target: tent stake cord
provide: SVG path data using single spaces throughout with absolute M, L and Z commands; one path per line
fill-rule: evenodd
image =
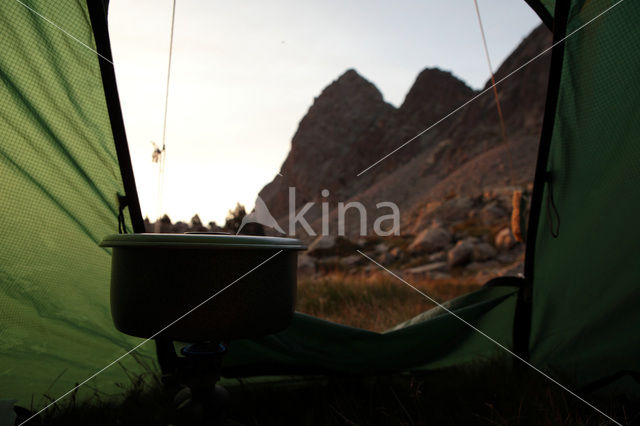
M 159 220 L 162 213 L 162 204 L 164 180 L 165 161 L 166 153 L 166 133 L 170 85 L 174 32 L 175 22 L 176 0 L 173 0 L 172 5 L 172 12 L 170 36 L 169 50 L 167 72 L 167 76 L 165 92 L 165 99 L 163 125 L 162 138 L 162 146 L 158 163 L 159 163 L 159 177 L 157 203 L 157 215 Z M 157 219 L 155 232 L 159 232 L 160 223 Z
M 474 0 L 475 8 L 481 34 L 484 50 L 490 74 L 491 81 L 501 128 L 501 134 L 503 141 L 506 145 L 508 159 L 509 175 L 513 185 L 515 183 L 513 171 L 513 165 L 512 156 L 507 136 L 505 123 L 499 98 L 492 64 L 490 58 L 487 42 L 477 0 Z M 486 142 L 484 151 L 487 151 Z

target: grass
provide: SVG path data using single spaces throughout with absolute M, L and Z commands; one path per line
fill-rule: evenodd
M 176 420 L 176 411 L 173 407 L 173 397 L 162 389 L 158 382 L 151 386 L 140 377 L 127 385 L 122 385 L 123 393 L 119 396 L 105 396 L 96 390 L 91 398 L 76 398 L 74 393 L 45 411 L 38 417 L 30 421 L 27 425 L 96 425 L 163 425 L 170 424 Z M 25 414 L 22 419 L 29 418 Z
M 542 425 L 557 426 L 580 425 L 606 425 L 611 423 L 602 415 L 527 367 L 515 368 L 505 358 L 459 367 L 411 374 L 358 377 L 312 377 L 303 381 L 285 380 L 275 384 L 238 384 L 228 387 L 230 394 L 226 412 L 227 425 L 390 425 Z M 62 426 L 87 425 L 181 425 L 194 424 L 174 408 L 173 396 L 163 390 L 158 380 L 147 381 L 134 379 L 120 398 L 103 399 L 97 392 L 94 398 L 81 401 L 71 397 L 60 403 L 29 424 Z M 624 425 L 636 424 L 640 419 L 637 402 L 621 399 L 591 397 L 586 398 L 594 405 Z
M 346 325 L 376 331 L 383 331 L 411 318 L 436 305 L 397 279 L 385 273 L 378 273 L 353 275 L 337 271 L 318 278 L 302 278 L 298 286 L 298 295 L 297 310 L 321 318 Z M 458 277 L 445 279 L 416 281 L 412 280 L 411 284 L 439 302 L 445 301 L 470 292 L 480 287 L 473 277 Z
M 399 425 L 545 425 L 554 426 L 611 424 L 605 417 L 528 367 L 518 364 L 515 369 L 510 359 L 504 358 L 451 368 L 408 374 L 369 376 L 321 376 L 305 378 L 282 378 L 276 382 L 250 382 L 238 380 L 227 386 L 230 396 L 227 407 L 227 425 Z M 377 331 L 385 330 L 422 312 L 432 306 L 429 301 L 394 278 L 379 273 L 356 275 L 336 272 L 320 278 L 300 280 L 298 310 L 336 322 Z M 74 394 L 56 404 L 28 424 L 64 426 L 87 425 L 188 425 L 193 423 L 185 413 L 176 408 L 173 392 L 164 389 L 157 376 L 150 372 L 140 376 L 129 375 L 129 383 L 123 385 L 120 396 L 107 396 L 94 389 L 92 398 L 80 398 Z M 445 280 L 428 280 L 412 283 L 440 302 L 468 292 L 479 286 L 469 278 L 454 278 Z M 638 401 L 580 395 L 624 425 L 639 424 Z M 572 388 L 571 381 L 560 377 L 560 382 Z
M 562 426 L 567 425 L 605 425 L 610 423 L 605 417 L 530 369 L 513 369 L 505 359 L 478 364 L 408 375 L 343 378 L 345 377 L 328 377 L 311 386 L 280 389 L 270 387 L 235 393 L 235 398 L 230 407 L 230 417 L 241 424 L 252 425 L 275 425 L 286 424 L 319 425 L 515 425 L 519 426 L 534 425 Z M 630 401 L 589 397 L 590 402 L 624 425 L 639 421 L 640 417 Z

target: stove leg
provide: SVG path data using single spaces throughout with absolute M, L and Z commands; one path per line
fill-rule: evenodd
M 204 425 L 213 425 L 224 424 L 224 414 L 228 393 L 223 387 L 217 384 L 222 358 L 227 349 L 224 345 L 216 343 L 202 343 L 189 345 L 183 348 L 181 358 L 176 354 L 173 341 L 162 339 L 156 339 L 156 349 L 158 360 L 162 373 L 162 381 L 166 388 L 175 392 L 175 402 L 181 419 L 189 424 Z

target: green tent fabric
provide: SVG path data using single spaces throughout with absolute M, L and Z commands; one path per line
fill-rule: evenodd
M 0 397 L 18 398 L 23 405 L 42 404 L 42 393 L 57 397 L 139 343 L 115 330 L 109 312 L 109 278 L 110 252 L 97 246 L 102 238 L 119 230 L 141 232 L 143 228 L 117 95 L 106 26 L 106 1 L 31 0 L 24 3 L 6 0 L 0 7 L 0 163 L 2 249 L 0 264 Z M 447 307 L 501 344 L 517 351 L 542 367 L 571 374 L 578 384 L 587 384 L 638 368 L 634 363 L 640 356 L 640 343 L 635 334 L 640 325 L 634 306 L 640 300 L 638 256 L 639 229 L 633 220 L 640 207 L 639 125 L 640 89 L 636 76 L 640 74 L 639 27 L 640 5 L 627 0 L 554 49 L 547 106 L 539 154 L 529 230 L 525 279 L 503 280 L 447 303 Z M 297 313 L 287 331 L 259 339 L 233 342 L 223 367 L 226 377 L 285 374 L 394 372 L 443 367 L 502 354 L 501 348 L 438 307 L 384 333 L 353 329 Z M 557 41 L 613 4 L 604 0 L 559 2 L 531 0 L 527 1 L 554 32 Z M 92 385 L 106 391 L 115 383 L 128 380 L 120 367 L 112 367 L 92 381 Z M 137 353 L 144 362 L 153 363 L 150 344 Z M 125 368 L 143 371 L 134 358 L 126 357 Z
M 527 254 L 529 276 L 532 280 L 532 325 L 529 345 L 532 362 L 562 372 L 583 385 L 605 377 L 614 376 L 622 370 L 638 371 L 640 355 L 640 317 L 637 306 L 640 299 L 640 228 L 637 221 L 640 208 L 640 28 L 640 2 L 624 1 L 568 39 L 564 46 L 564 53 L 555 64 L 559 77 L 554 117 L 544 122 L 549 139 L 548 153 L 541 153 L 537 180 L 540 208 L 539 220 Z M 566 20 L 566 34 L 570 34 L 614 4 L 610 1 L 577 1 L 557 6 L 556 19 Z
M 301 374 L 332 373 L 357 374 L 406 371 L 445 367 L 481 359 L 486 360 L 496 356 L 502 349 L 441 308 L 435 308 L 384 333 L 377 333 L 332 323 L 299 313 L 295 315 L 292 325 L 281 333 L 254 340 L 234 341 L 229 348 L 229 353 L 224 362 L 224 374 L 228 377 L 243 377 L 261 374 Z M 483 331 L 503 345 L 511 347 L 512 335 L 512 324 L 517 290 L 511 286 L 494 286 L 457 298 L 444 304 L 446 308 Z
M 114 136 L 103 83 L 100 61 L 110 64 L 80 43 L 97 50 L 89 8 L 82 2 L 43 0 L 29 2 L 29 6 L 78 40 L 74 41 L 60 30 L 18 2 L 5 0 L 0 7 L 0 192 L 0 234 L 3 240 L 0 255 L 0 397 L 18 398 L 23 405 L 43 403 L 42 394 L 60 395 L 133 346 L 138 342 L 116 331 L 112 324 L 109 307 L 110 252 L 97 246 L 103 237 L 118 230 L 119 195 L 125 194 Z M 114 381 L 126 382 L 117 366 L 98 378 L 96 384 L 107 390 Z M 104 10 L 99 2 L 94 2 L 92 13 L 104 16 Z M 132 220 L 125 208 L 127 229 L 132 232 Z M 123 364 L 136 369 L 135 360 L 129 359 Z

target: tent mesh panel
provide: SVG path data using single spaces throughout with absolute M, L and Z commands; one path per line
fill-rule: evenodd
M 27 1 L 29 6 L 71 35 L 78 41 L 15 1 L 4 1 L 0 7 L 0 177 L 0 234 L 3 240 L 0 261 L 0 396 L 17 397 L 28 406 L 33 392 L 37 406 L 43 393 L 56 396 L 68 390 L 134 345 L 136 341 L 116 331 L 112 324 L 109 307 L 110 252 L 97 246 L 102 238 L 117 231 L 118 193 L 124 194 L 104 93 L 97 54 L 78 42 L 96 49 L 86 4 L 61 0 Z M 127 381 L 121 369 L 114 367 L 95 383 Z
M 640 209 L 640 82 L 640 57 L 638 53 L 640 2 L 625 1 L 568 39 L 566 44 L 558 103 L 547 166 L 551 182 L 546 185 L 536 241 L 533 290 L 533 315 L 531 345 L 533 361 L 562 371 L 580 384 L 614 373 L 621 369 L 636 370 L 640 343 L 636 335 L 640 327 L 637 305 L 640 294 L 640 267 L 638 262 L 640 229 L 637 225 L 637 213 Z M 610 0 L 572 1 L 567 28 L 569 34 L 612 5 Z M 556 239 L 552 235 L 552 230 L 560 232 Z

